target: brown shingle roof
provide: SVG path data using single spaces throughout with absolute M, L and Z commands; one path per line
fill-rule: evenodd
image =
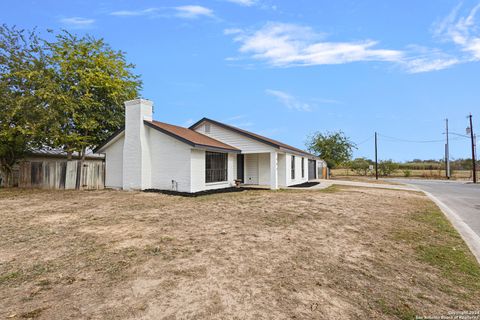
M 233 151 L 240 152 L 240 150 L 227 144 L 226 144 L 190 129 L 165 123 L 156 121 L 150 121 L 144 120 L 145 124 L 164 133 L 180 140 L 193 146 L 200 147 L 207 147 L 216 149 Z
M 294 147 L 270 138 L 265 137 L 258 134 L 229 125 L 207 118 L 203 118 L 191 126 L 190 125 L 190 129 L 194 129 L 196 127 L 201 123 L 205 121 L 218 125 L 227 129 L 232 130 L 239 133 L 256 140 L 260 141 L 278 148 L 282 148 L 297 152 L 303 154 L 316 157 L 316 156 L 303 150 Z

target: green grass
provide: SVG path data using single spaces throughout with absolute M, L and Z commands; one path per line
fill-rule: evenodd
M 380 308 L 383 314 L 389 315 L 404 320 L 408 320 L 415 319 L 416 313 L 409 305 L 401 301 L 398 301 L 394 303 L 387 303 L 384 299 L 380 299 L 376 301 L 376 302 Z
M 395 239 L 410 242 L 414 248 L 418 258 L 441 271 L 443 276 L 448 279 L 454 284 L 476 291 L 480 291 L 480 266 L 475 258 L 460 236 L 436 205 L 430 204 L 418 212 L 412 214 L 412 218 L 420 227 L 418 231 L 404 230 L 399 230 L 394 236 Z
M 5 283 L 9 282 L 9 281 L 17 279 L 21 277 L 22 275 L 23 274 L 19 271 L 14 271 L 16 272 L 12 272 L 0 275 L 0 285 L 2 285 Z

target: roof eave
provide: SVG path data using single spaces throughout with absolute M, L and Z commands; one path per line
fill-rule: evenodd
M 101 144 L 94 149 L 93 150 L 94 153 L 98 153 L 99 152 L 106 147 L 109 143 L 114 141 L 117 136 L 118 136 L 124 131 L 124 127 L 120 128 L 115 132 Z
M 208 148 L 209 149 L 214 149 L 220 151 L 225 151 L 237 153 L 240 153 L 241 151 L 237 149 L 232 149 L 217 147 L 195 143 L 191 141 L 164 129 L 157 126 L 151 122 L 144 119 L 144 123 L 148 126 L 163 133 L 172 137 L 193 147 L 204 149 Z
M 233 131 L 257 141 L 266 144 L 275 148 L 280 149 L 280 145 L 274 143 L 260 138 L 243 131 L 231 126 L 222 123 L 211 119 L 207 118 L 204 117 L 189 127 L 189 129 L 194 129 L 203 122 L 206 121 L 210 122 L 223 128 L 229 130 Z
M 216 147 L 205 145 L 200 144 L 196 144 L 195 147 L 200 149 L 204 149 L 208 151 L 220 152 L 224 152 L 240 154 L 241 152 L 241 150 L 237 149 L 232 149 Z

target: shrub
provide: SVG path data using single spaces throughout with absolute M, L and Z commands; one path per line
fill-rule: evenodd
M 398 169 L 398 164 L 394 162 L 391 160 L 385 160 L 379 162 L 378 168 L 380 175 L 384 176 L 388 176 Z
M 368 174 L 370 163 L 367 159 L 363 158 L 357 158 L 349 163 L 349 167 L 357 174 L 362 176 L 366 176 Z
M 406 169 L 408 170 L 403 170 L 404 177 L 410 177 L 411 175 L 411 170 Z

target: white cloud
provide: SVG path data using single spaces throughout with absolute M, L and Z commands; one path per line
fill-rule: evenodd
M 473 7 L 466 16 L 459 16 L 460 8 L 461 4 L 454 8 L 450 14 L 442 21 L 438 23 L 434 31 L 436 35 L 446 40 L 450 41 L 459 46 L 462 51 L 468 55 L 467 59 L 478 61 L 480 60 L 480 29 L 476 22 L 477 15 L 480 10 L 480 3 Z
M 202 6 L 194 5 L 184 5 L 186 6 L 168 7 L 158 8 L 154 7 L 145 9 L 137 10 L 124 10 L 111 12 L 110 15 L 122 17 L 147 16 L 145 17 L 175 17 L 187 19 L 192 19 L 202 17 L 214 17 L 213 10 Z
M 411 45 L 407 48 L 405 60 L 401 63 L 407 72 L 412 73 L 418 73 L 436 71 L 448 68 L 461 62 L 458 58 L 450 54 L 448 54 L 439 49 L 434 49 L 426 47 L 415 45 Z
M 228 29 L 224 29 L 224 34 L 226 35 L 230 35 L 239 34 L 243 32 L 243 30 L 239 28 L 226 28 Z
M 213 17 L 213 11 L 210 9 L 202 6 L 194 5 L 188 5 L 184 6 L 180 6 L 174 8 L 177 12 L 175 16 L 183 18 L 192 19 L 204 16 L 207 17 Z
M 442 70 L 463 62 L 462 58 L 443 52 L 441 50 L 412 45 L 402 50 L 397 50 L 378 48 L 378 41 L 368 39 L 348 42 L 344 41 L 326 41 L 326 35 L 315 31 L 311 27 L 292 24 L 269 22 L 258 30 L 225 29 L 224 34 L 233 36 L 234 41 L 239 43 L 240 56 L 227 58 L 228 61 L 236 61 L 246 57 L 251 59 L 263 61 L 274 67 L 285 67 L 342 64 L 357 62 L 374 61 L 387 62 L 399 67 L 409 73 L 418 73 Z M 459 36 L 457 31 L 454 38 L 460 43 L 465 43 L 465 50 L 477 53 L 480 60 L 480 38 L 471 39 L 465 42 L 465 36 Z M 466 26 L 472 26 L 473 15 L 480 9 L 480 5 L 470 13 L 469 17 L 462 20 L 461 27 L 455 28 L 464 30 Z M 450 16 L 447 22 L 442 22 L 440 29 L 452 30 L 451 26 L 452 17 Z
M 253 122 L 247 121 L 249 122 L 233 123 L 231 123 L 229 124 L 235 127 L 242 128 L 248 128 L 253 126 L 254 124 Z
M 456 58 L 434 58 L 428 57 L 430 58 L 421 58 L 411 59 L 405 62 L 406 70 L 410 73 L 419 73 L 435 71 L 442 70 L 450 67 L 461 62 Z
M 84 18 L 80 17 L 71 17 L 67 18 L 63 18 L 59 21 L 63 24 L 73 28 L 87 28 L 91 26 L 95 23 L 95 20 L 93 19 Z
M 192 124 L 196 122 L 192 119 L 191 118 L 187 119 L 186 121 L 184 121 L 183 125 L 184 127 L 188 127 L 192 125 Z
M 241 43 L 240 50 L 241 53 L 250 55 L 253 59 L 262 60 L 272 65 L 281 67 L 314 65 L 339 64 L 361 61 L 400 61 L 403 57 L 403 52 L 396 50 L 376 49 L 378 42 L 371 40 L 366 40 L 354 42 L 329 42 L 324 40 L 325 35 L 315 32 L 312 28 L 293 24 L 277 23 L 268 23 L 261 28 L 253 32 L 244 31 L 240 32 L 236 31 L 234 41 Z M 231 30 L 227 29 L 226 34 L 233 34 Z
M 270 95 L 276 98 L 282 104 L 288 108 L 293 110 L 302 111 L 311 111 L 311 108 L 312 109 L 310 104 L 299 101 L 296 97 L 293 96 L 288 93 L 278 90 L 267 89 L 266 91 L 265 89 L 266 94 Z
M 149 9 L 137 10 L 124 10 L 111 12 L 110 15 L 117 16 L 150 16 L 156 14 L 159 10 L 159 8 L 147 8 Z
M 232 116 L 223 120 L 225 122 L 238 121 L 236 120 L 245 119 L 246 117 L 246 115 L 241 114 L 239 115 Z
M 244 6 L 252 6 L 257 4 L 259 2 L 256 0 L 226 0 L 226 1 L 237 4 Z

